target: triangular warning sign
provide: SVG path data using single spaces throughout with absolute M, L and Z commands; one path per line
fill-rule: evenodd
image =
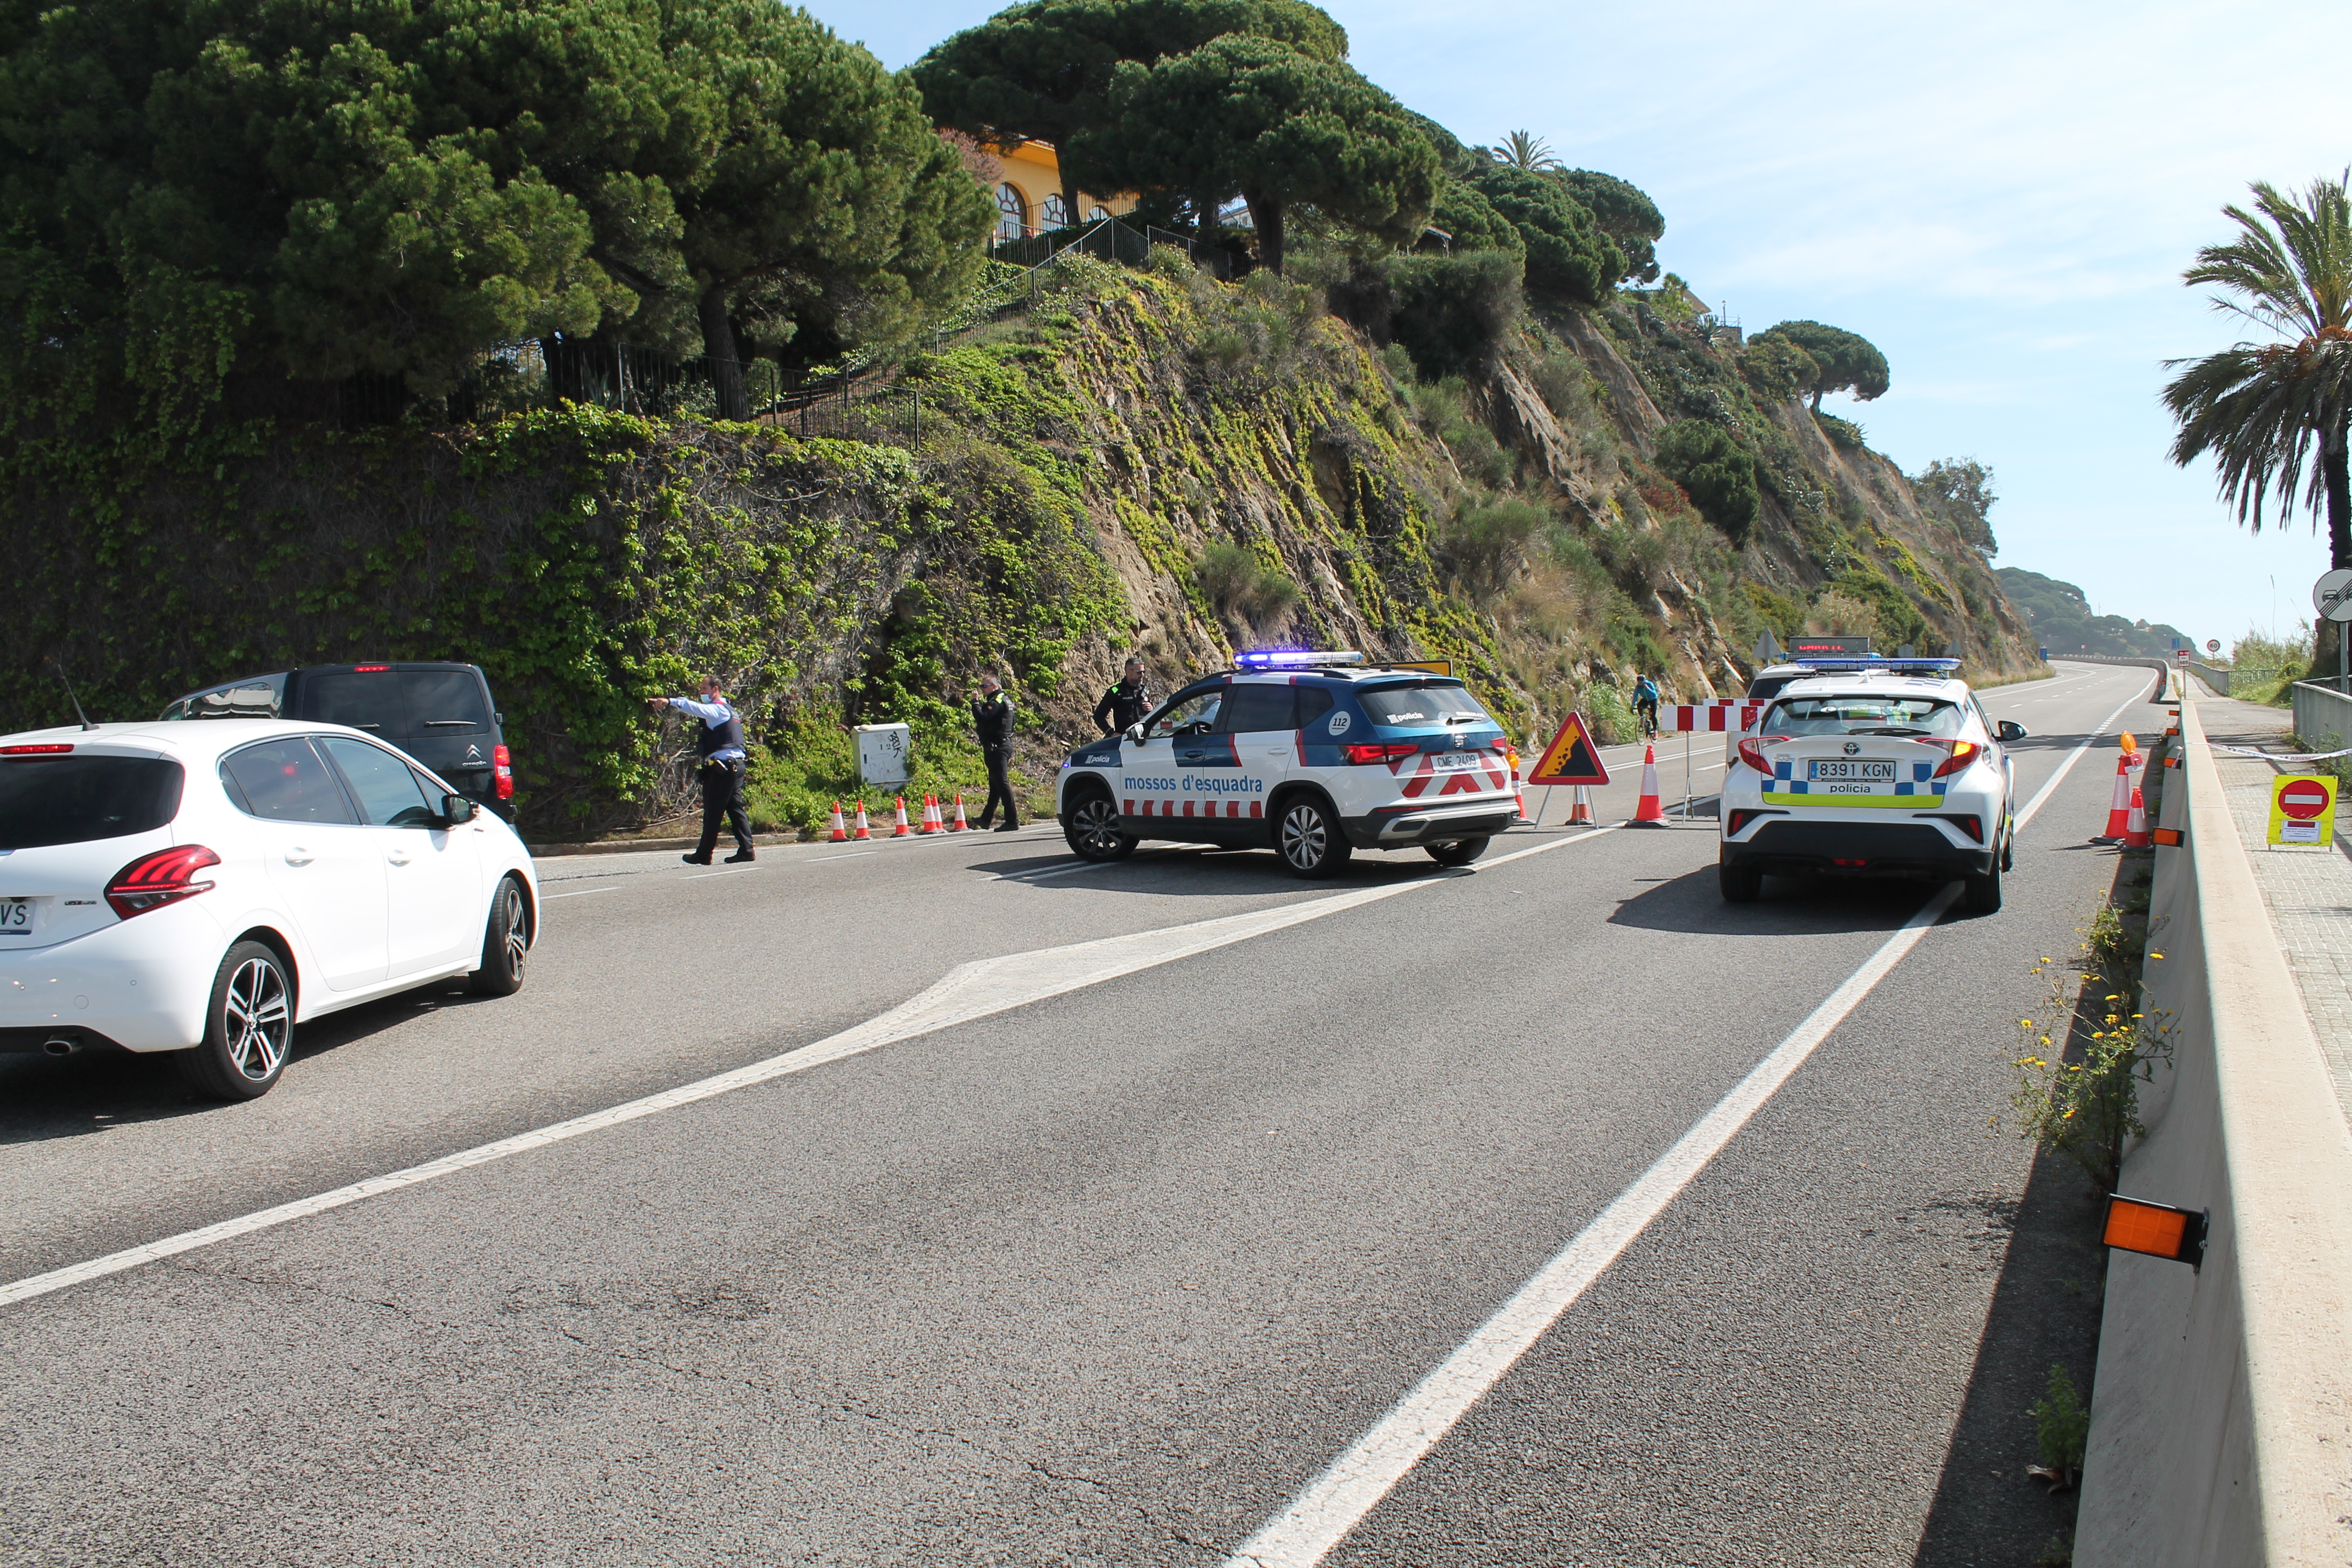
M 1525 785 L 1602 785 L 1611 782 L 1580 713 L 1571 712 L 1542 755 L 1533 771 L 1523 778 Z

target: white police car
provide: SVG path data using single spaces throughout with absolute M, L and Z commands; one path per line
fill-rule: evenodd
M 1502 730 L 1459 679 L 1421 669 L 1369 664 L 1356 652 L 1285 652 L 1242 654 L 1235 668 L 1193 681 L 1123 734 L 1079 747 L 1064 762 L 1057 787 L 1057 815 L 1073 851 L 1095 862 L 1122 859 L 1145 837 L 1276 848 L 1292 873 L 1311 879 L 1335 875 L 1355 849 L 1423 848 L 1443 866 L 1467 865 L 1514 819 L 1517 809 Z
M 1719 807 L 1719 883 L 1724 899 L 1739 903 L 1758 898 L 1765 874 L 1824 874 L 1965 880 L 1964 906 L 1976 913 L 1998 910 L 2013 847 L 2013 773 L 2005 744 L 2026 736 L 2022 725 L 1990 720 L 1968 685 L 1951 675 L 1958 660 L 1848 658 L 1811 663 L 1808 673 L 1783 685 L 1737 747 L 1737 761 L 1727 772 Z

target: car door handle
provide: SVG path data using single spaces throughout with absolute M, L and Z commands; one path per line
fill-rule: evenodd
M 406 866 L 410 861 L 412 857 L 404 847 L 387 852 L 386 859 L 392 864 L 397 866 Z
M 292 846 L 286 848 L 284 852 L 284 860 L 290 866 L 299 867 L 310 864 L 315 857 L 308 847 L 299 846 Z

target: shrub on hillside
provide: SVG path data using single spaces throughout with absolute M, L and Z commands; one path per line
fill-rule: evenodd
M 1625 253 L 1598 226 L 1590 212 L 1557 180 L 1505 164 L 1495 164 L 1476 174 L 1474 184 L 1494 208 L 1517 228 L 1526 246 L 1526 282 L 1529 291 L 1567 303 L 1597 304 L 1607 299 L 1616 280 L 1626 274 Z
M 1866 598 L 1832 589 L 1822 594 L 1805 613 L 1803 629 L 1811 634 L 1832 636 L 1859 636 L 1875 638 L 1881 635 L 1877 607 Z
M 1523 500 L 1506 500 L 1494 505 L 1465 510 L 1444 532 L 1441 546 L 1465 586 L 1481 598 L 1489 597 L 1507 584 L 1534 541 L 1549 521 L 1543 510 Z
M 1522 312 L 1521 262 L 1515 252 L 1487 249 L 1450 256 L 1404 255 L 1360 264 L 1326 291 L 1329 309 L 1381 346 L 1400 345 L 1410 355 L 1416 376 L 1428 382 L 1475 373 L 1493 363 Z
M 1206 546 L 1194 565 L 1194 581 L 1219 616 L 1251 629 L 1264 629 L 1286 616 L 1301 596 L 1297 585 L 1279 569 L 1264 564 L 1250 552 L 1234 544 L 1220 542 Z
M 1767 333 L 1751 340 L 1738 356 L 1738 367 L 1743 377 L 1759 396 L 1769 403 L 1784 402 L 1811 388 L 1820 378 L 1820 368 L 1810 353 L 1789 337 Z
M 1861 450 L 1866 447 L 1864 429 L 1858 424 L 1832 415 L 1822 413 L 1815 416 L 1818 424 L 1832 444 L 1844 450 Z
M 1754 458 L 1719 427 L 1699 420 L 1683 420 L 1668 426 L 1659 437 L 1656 465 L 1681 487 L 1703 514 L 1736 543 L 1744 542 L 1760 501 Z

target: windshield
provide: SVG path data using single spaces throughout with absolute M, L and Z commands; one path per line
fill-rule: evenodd
M 143 833 L 164 826 L 177 815 L 184 777 L 181 763 L 167 759 L 90 754 L 10 759 L 0 763 L 0 848 L 12 850 L 91 841 Z
M 1475 699 L 1460 684 L 1419 683 L 1360 689 L 1355 693 L 1370 721 L 1379 726 L 1424 728 L 1494 721 Z
M 1778 735 L 1878 735 L 1900 737 L 1949 737 L 1960 734 L 1965 716 L 1958 704 L 1938 699 L 1883 693 L 1803 697 L 1779 701 L 1768 713 L 1759 729 L 1764 733 Z

